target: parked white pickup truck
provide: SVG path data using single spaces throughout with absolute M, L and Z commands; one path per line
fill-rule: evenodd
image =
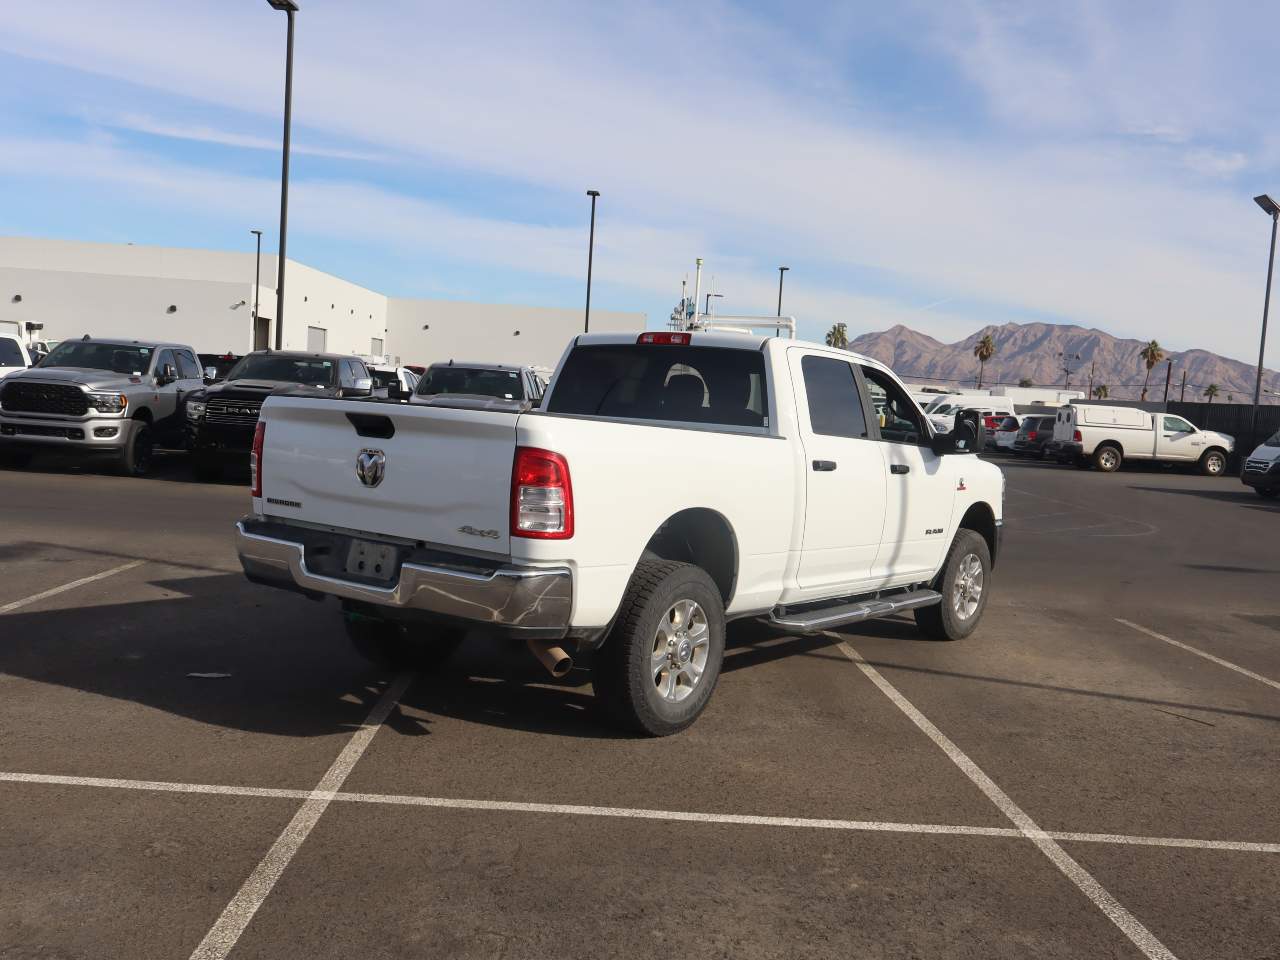
M 716 332 L 581 335 L 566 350 L 541 405 L 453 394 L 414 404 L 272 396 L 263 405 L 255 439 L 252 513 L 238 523 L 238 550 L 244 571 L 255 582 L 342 600 L 348 631 L 360 650 L 383 657 L 403 657 L 433 638 L 455 642 L 471 628 L 522 638 L 555 676 L 568 671 L 572 654 L 590 653 L 595 690 L 625 725 L 651 735 L 669 735 L 691 724 L 708 702 L 721 669 L 726 620 L 761 616 L 791 632 L 815 632 L 910 608 L 927 636 L 957 640 L 975 629 L 989 596 L 1002 523 L 1003 475 L 971 454 L 981 443 L 970 419 L 938 437 L 896 376 L 873 359 L 795 340 Z
M 1127 459 L 1197 464 L 1204 475 L 1219 476 L 1225 471 L 1228 458 L 1234 447 L 1234 438 L 1227 434 L 1199 429 L 1180 416 L 1120 406 L 1072 403 L 1058 409 L 1053 433 L 1053 450 L 1060 463 L 1074 462 L 1081 467 L 1095 466 L 1103 472 L 1114 472 Z

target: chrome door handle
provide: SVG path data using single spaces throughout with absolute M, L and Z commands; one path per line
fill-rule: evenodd
M 910 472 L 910 466 L 905 464 L 891 464 L 890 471 L 893 474 L 906 474 Z
M 812 470 L 820 472 L 828 472 L 836 470 L 838 464 L 834 461 L 824 460 L 812 460 Z

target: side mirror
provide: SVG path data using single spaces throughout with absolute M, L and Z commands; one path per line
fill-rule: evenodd
M 157 386 L 163 386 L 176 381 L 177 377 L 176 370 L 172 364 L 165 364 L 156 377 Z
M 971 454 L 979 452 L 983 448 L 984 432 L 979 429 L 974 418 L 958 412 L 952 430 L 945 434 L 936 434 L 932 437 L 931 448 L 936 455 L 957 454 Z
M 373 391 L 373 379 L 366 377 L 356 379 L 351 386 L 342 388 L 341 395 L 345 397 L 367 397 L 372 395 Z
M 207 383 L 212 383 L 218 379 L 217 369 L 213 366 L 206 366 L 203 371 L 203 377 Z

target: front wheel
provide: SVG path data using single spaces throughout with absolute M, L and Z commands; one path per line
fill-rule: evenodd
M 1225 454 L 1217 450 L 1209 450 L 1201 457 L 1199 465 L 1202 474 L 1208 476 L 1220 476 L 1226 471 L 1227 462 Z
M 118 465 L 121 472 L 127 476 L 145 476 L 150 472 L 154 451 L 154 434 L 151 426 L 144 421 L 133 421 L 133 427 L 119 455 Z
M 974 531 L 962 528 L 958 531 L 939 575 L 935 581 L 935 588 L 942 596 L 941 603 L 915 609 L 915 617 L 918 627 L 925 636 L 939 640 L 959 640 L 971 634 L 980 620 L 988 598 L 991 574 L 990 552 L 986 540 Z
M 704 710 L 717 682 L 723 658 L 725 629 L 723 603 L 719 590 L 706 572 L 692 564 L 653 559 L 641 561 L 633 574 L 614 627 L 593 663 L 593 684 L 597 697 L 623 727 L 654 737 L 672 735 L 690 726 Z

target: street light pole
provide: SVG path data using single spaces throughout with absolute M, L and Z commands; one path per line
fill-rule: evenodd
M 299 8 L 295 0 L 268 0 L 269 5 L 275 10 L 285 12 L 287 17 L 287 37 L 282 155 L 281 194 L 279 226 L 279 242 L 276 297 L 277 295 L 275 347 L 282 350 L 284 311 L 288 196 L 291 120 L 292 80 L 295 14 Z
M 255 229 L 250 231 L 256 238 L 255 286 L 255 295 L 253 311 L 253 317 L 255 324 L 254 336 L 256 337 L 256 324 L 259 312 L 260 269 L 261 265 L 261 247 L 262 231 Z M 256 342 L 253 347 L 256 349 Z
M 601 195 L 598 190 L 588 190 L 587 194 L 591 199 L 591 210 L 586 295 L 586 302 L 584 324 L 584 333 L 589 331 L 589 326 L 591 291 L 596 205 L 597 198 Z
M 1255 202 L 1272 217 L 1272 226 L 1261 335 L 1254 396 L 1250 425 L 1250 443 L 1255 442 L 1258 409 L 1261 398 L 1261 387 L 1272 280 L 1276 248 L 1277 226 L 1280 221 L 1280 205 L 1269 196 L 1264 194 L 1254 198 Z
M 782 296 L 783 288 L 784 275 L 790 268 L 787 266 L 781 266 L 778 268 L 779 272 L 779 284 L 778 293 L 777 316 L 781 317 Z
M 707 293 L 705 298 L 706 302 L 704 310 L 704 315 L 710 317 L 710 299 L 715 298 L 723 298 L 723 294 L 715 293 Z

